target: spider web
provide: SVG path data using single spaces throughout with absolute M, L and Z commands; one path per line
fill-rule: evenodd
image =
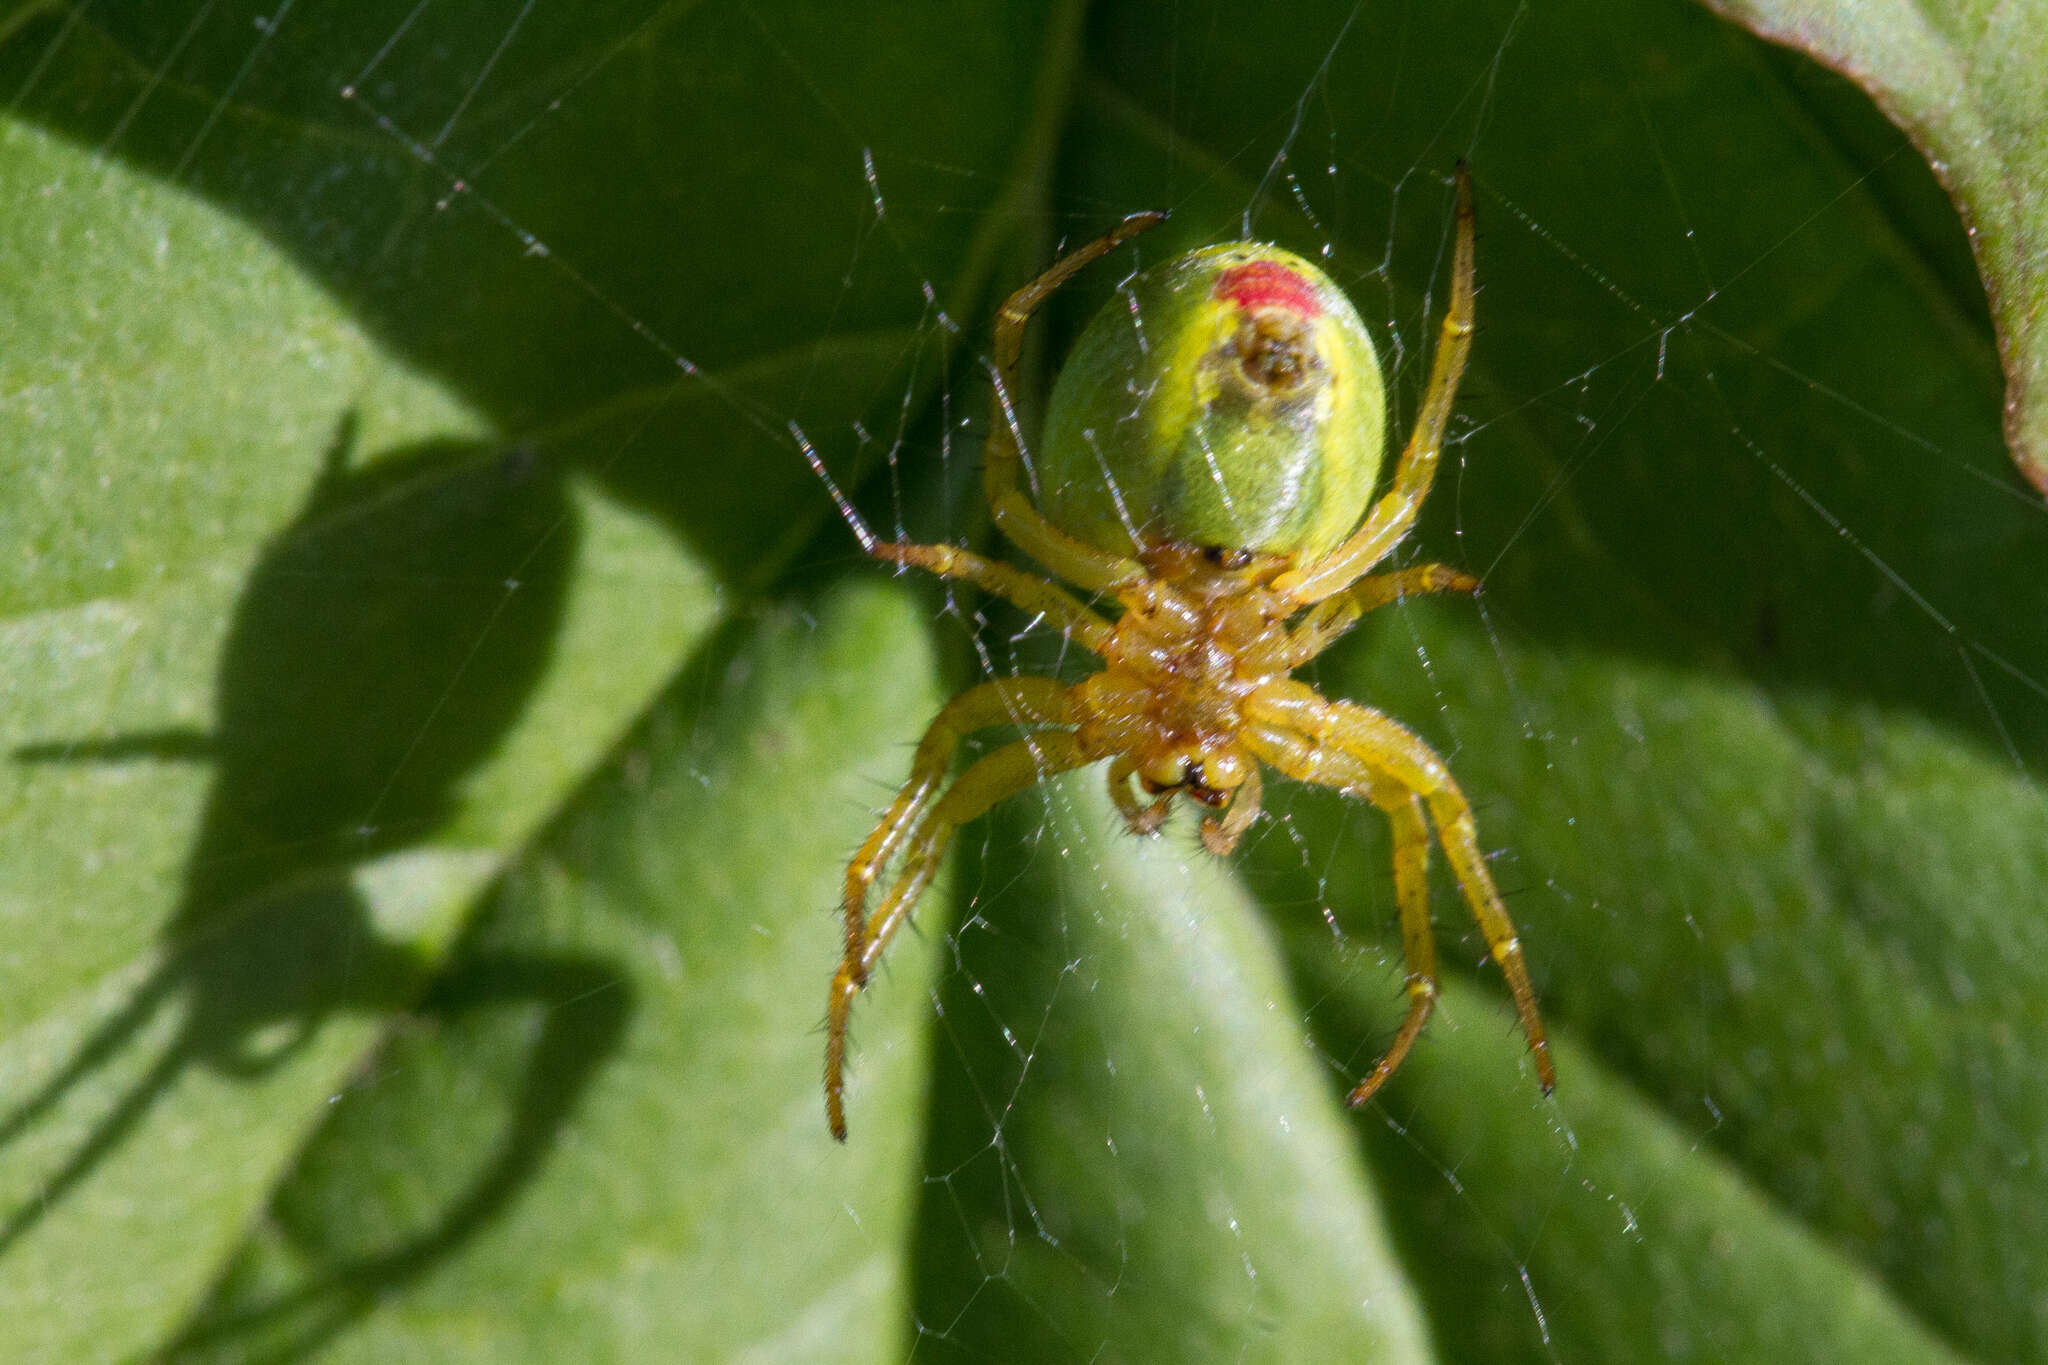
M 2048 1341 L 2035 1014 L 2048 682 L 2038 555 L 2048 528 L 2000 449 L 1989 327 L 1952 217 L 1912 151 L 1850 92 L 1690 11 L 1302 5 L 1254 30 L 1220 4 L 1000 10 L 974 22 L 781 6 L 114 3 L 79 2 L 0 20 L 12 142 L 73 262 L 9 327 L 87 356 L 61 381 L 18 369 L 5 394 L 35 491 L 16 518 L 14 810 L 0 1063 L 0 1252 L 18 1355 L 1073 1359 L 2040 1358 Z M 841 489 L 883 535 L 979 543 L 987 313 L 1002 290 L 1135 208 L 1174 220 L 1053 300 L 1018 396 L 1025 439 L 1062 344 L 1139 264 L 1243 234 L 1318 257 L 1378 329 L 1397 436 L 1423 391 L 1449 257 L 1451 164 L 1464 156 L 1479 186 L 1479 346 L 1424 526 L 1399 555 L 1480 572 L 1484 597 L 1389 607 L 1306 676 L 1417 727 L 1469 792 L 1559 1045 L 1560 1094 L 1539 1097 L 1501 985 L 1447 878 L 1434 887 L 1445 1006 L 1394 1086 L 1357 1118 L 1337 1106 L 1399 1019 L 1401 957 L 1378 817 L 1331 794 L 1281 788 L 1229 867 L 1192 849 L 1184 816 L 1158 841 L 1129 839 L 1089 773 L 1040 787 L 963 831 L 947 874 L 857 1010 L 849 1148 L 826 1140 L 814 1080 L 839 873 L 944 694 L 985 676 L 1086 669 L 1065 641 L 969 594 L 889 577 L 857 555 L 832 506 Z M 74 436 L 39 414 L 79 387 L 115 394 Z

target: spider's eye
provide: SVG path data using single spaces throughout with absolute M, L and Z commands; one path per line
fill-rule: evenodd
M 1057 379 L 1037 462 L 1045 515 L 1062 529 L 1114 554 L 1133 554 L 1160 545 L 1201 546 L 1213 563 L 1230 554 L 1321 555 L 1354 529 L 1371 494 L 1383 450 L 1384 398 L 1376 355 L 1364 325 L 1341 291 L 1315 264 L 1274 246 L 1240 243 L 1201 250 L 1145 272 L 1128 282 L 1085 330 Z

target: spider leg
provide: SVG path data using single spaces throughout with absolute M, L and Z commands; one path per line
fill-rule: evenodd
M 1002 701 L 1032 693 L 1065 691 L 1048 679 L 1009 679 L 980 685 L 950 703 L 919 748 L 914 775 L 851 866 L 847 876 L 848 934 L 844 958 L 832 981 L 828 1005 L 825 1087 L 828 1122 L 834 1138 L 844 1142 L 843 1076 L 847 1023 L 853 998 L 864 987 L 890 941 L 932 879 L 955 831 L 1002 799 L 1060 772 L 1094 761 L 1071 731 L 1047 731 L 1010 743 L 979 758 L 935 803 L 930 800 L 958 738 L 969 714 L 986 714 L 978 708 L 998 689 L 1008 690 Z M 863 919 L 865 895 L 891 850 L 903 848 L 900 870 L 879 906 Z M 1031 718 L 1010 711 L 985 724 Z
M 914 754 L 910 774 L 873 831 L 850 862 L 845 877 L 843 908 L 849 958 L 863 933 L 867 893 L 887 862 L 923 821 L 926 810 L 944 780 L 960 741 L 974 731 L 1002 724 L 1062 724 L 1069 718 L 1065 687 L 1053 680 L 1026 676 L 991 680 L 965 690 L 947 703 L 929 725 Z
M 1326 700 L 1303 684 L 1283 679 L 1261 687 L 1245 704 L 1250 723 L 1243 741 L 1255 755 L 1296 779 L 1360 792 L 1372 799 L 1375 789 L 1397 788 L 1425 802 L 1449 866 L 1509 987 L 1545 1095 L 1554 1089 L 1555 1075 L 1544 1030 L 1515 928 L 1495 887 L 1478 842 L 1471 807 L 1438 755 L 1422 740 L 1386 716 L 1356 704 Z M 1416 930 L 1404 905 L 1404 939 L 1410 947 L 1411 1005 L 1395 1047 L 1422 1025 L 1412 980 L 1418 968 L 1413 952 L 1414 933 L 1427 934 L 1426 905 Z M 1352 1103 L 1361 1103 L 1392 1071 L 1385 1062 L 1353 1094 Z M 1397 894 L 1400 877 L 1400 828 L 1397 823 Z M 1433 976 L 1433 949 L 1427 964 Z
M 1403 941 L 1408 1007 L 1392 1044 L 1366 1077 L 1348 1095 L 1347 1104 L 1356 1108 L 1368 1101 L 1404 1061 L 1431 1014 L 1438 992 L 1436 952 L 1429 913 L 1427 873 L 1430 836 L 1420 797 L 1400 785 L 1376 777 L 1368 767 L 1347 753 L 1317 755 L 1309 737 L 1280 727 L 1271 727 L 1248 739 L 1248 746 L 1263 760 L 1292 776 L 1313 781 L 1365 796 L 1387 815 L 1391 826 L 1393 875 Z
M 1023 463 L 1017 415 L 1011 398 L 1025 327 L 1036 308 L 1075 273 L 1143 231 L 1165 220 L 1163 213 L 1133 214 L 1102 237 L 1077 249 L 1011 295 L 998 312 L 993 335 L 992 402 L 989 434 L 984 454 L 984 491 L 995 523 L 1005 536 L 1057 576 L 1090 591 L 1102 591 L 1143 572 L 1134 560 L 1097 549 L 1056 528 L 1042 516 L 1021 487 Z
M 1406 989 L 1409 1001 L 1404 1019 L 1388 1051 L 1347 1097 L 1347 1104 L 1355 1108 L 1365 1104 L 1403 1062 L 1432 1012 L 1438 991 L 1435 947 L 1429 915 L 1427 876 L 1429 833 L 1420 798 L 1409 792 L 1398 795 L 1382 793 L 1376 801 L 1388 816 L 1392 828 L 1394 881 L 1407 969 Z
M 1477 578 L 1441 564 L 1430 563 L 1365 577 L 1340 594 L 1323 600 L 1310 609 L 1289 632 L 1287 649 L 1276 657 L 1276 671 L 1292 670 L 1320 655 L 1368 612 L 1403 598 L 1441 592 L 1477 593 L 1481 585 Z
M 948 544 L 928 545 L 875 541 L 868 551 L 876 559 L 924 569 L 940 576 L 965 580 L 1033 615 L 1046 618 L 1082 647 L 1099 654 L 1115 628 L 1111 623 L 1065 591 L 1044 578 Z
M 1450 298 L 1416 424 L 1399 459 L 1389 491 L 1379 499 L 1355 534 L 1324 558 L 1275 580 L 1274 588 L 1304 606 L 1338 594 L 1373 567 L 1408 533 L 1431 487 L 1454 398 L 1468 358 L 1473 330 L 1474 212 L 1469 173 L 1461 160 L 1457 169 L 1457 220 Z

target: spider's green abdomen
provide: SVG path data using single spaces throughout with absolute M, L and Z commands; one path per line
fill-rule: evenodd
M 1384 397 L 1376 354 L 1363 324 L 1343 293 L 1315 264 L 1277 247 L 1238 242 L 1198 251 L 1138 275 L 1090 322 L 1056 380 L 1037 464 L 1041 510 L 1058 527 L 1099 548 L 1126 555 L 1164 544 L 1315 558 L 1333 548 L 1357 525 L 1373 489 L 1384 447 Z

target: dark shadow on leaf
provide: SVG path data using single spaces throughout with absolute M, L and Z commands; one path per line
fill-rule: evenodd
M 614 958 L 547 946 L 548 916 L 529 913 L 522 891 L 534 881 L 515 873 L 502 880 L 425 996 L 332 1110 L 272 1199 L 263 1232 L 249 1240 L 165 1351 L 165 1360 L 283 1362 L 307 1359 L 478 1238 L 532 1186 L 625 1039 L 639 997 L 631 970 Z M 759 639 L 759 620 L 730 618 L 702 642 L 640 726 L 570 799 L 555 826 L 535 840 L 536 861 L 588 882 L 617 855 L 590 811 L 645 800 L 640 781 L 623 778 L 621 757 L 667 744 L 648 736 L 694 731 L 709 707 L 726 705 L 748 645 Z M 485 1258 L 506 1244 L 502 1228 L 475 1248 Z M 607 1119 L 599 1116 L 589 1141 L 603 1144 Z M 544 1261 L 562 1248 L 537 1248 Z M 450 1273 L 475 1273 L 472 1260 Z
M 200 761 L 212 759 L 216 752 L 211 734 L 181 727 L 135 732 L 104 740 L 88 739 L 34 743 L 17 746 L 12 756 L 22 763 L 49 763 L 72 762 L 114 763 L 143 759 L 166 761 Z
M 301 7 L 268 30 L 252 62 L 246 15 L 208 24 L 208 5 L 61 4 L 0 30 L 0 84 L 16 116 L 205 199 L 250 225 L 343 304 L 384 353 L 439 382 L 503 431 L 534 434 L 552 459 L 581 466 L 618 498 L 661 518 L 729 583 L 760 584 L 831 514 L 785 423 L 818 429 L 834 461 L 848 458 L 848 421 L 864 415 L 878 432 L 903 420 L 906 369 L 931 365 L 929 304 L 890 254 L 732 259 L 732 244 L 760 252 L 751 219 L 806 240 L 820 220 L 799 209 L 807 191 L 764 188 L 791 179 L 811 187 L 817 167 L 759 155 L 745 100 L 788 105 L 746 74 L 783 70 L 809 23 L 781 15 L 646 0 L 523 16 L 488 70 L 492 96 L 464 106 L 447 139 L 408 136 L 447 121 L 449 110 L 411 101 L 459 75 L 465 52 L 488 51 L 505 37 L 502 15 L 394 3 Z M 575 73 L 626 50 L 643 79 L 577 83 L 567 107 L 549 105 Z M 828 133 L 855 216 L 834 233 L 855 230 L 864 201 L 858 149 Z M 971 215 L 940 218 L 946 255 L 961 254 L 976 225 Z M 714 169 L 736 183 L 706 188 L 696 173 Z M 675 148 L 690 148 L 693 171 L 678 171 Z
M 177 731 L 34 743 L 15 751 L 15 762 L 115 763 L 144 758 L 211 761 L 215 773 L 177 907 L 163 927 L 161 963 L 34 1093 L 0 1114 L 1 1148 L 75 1100 L 105 1105 L 87 1136 L 42 1177 L 34 1199 L 0 1213 L 0 1256 L 48 1216 L 196 1065 L 228 1077 L 261 1078 L 296 1054 L 335 1016 L 393 1014 L 415 1003 L 438 962 L 424 945 L 383 932 L 354 880 L 366 863 L 417 848 L 458 810 L 460 783 L 516 722 L 546 666 L 578 537 L 559 473 L 523 450 L 501 451 L 449 443 L 391 453 L 362 468 L 350 467 L 356 423 L 345 419 L 297 516 L 273 541 L 248 579 L 222 656 L 212 737 Z M 130 1059 L 167 1008 L 182 1015 L 176 1033 L 150 1060 Z
M 387 1294 L 442 1261 L 506 1210 L 537 1173 L 588 1089 L 620 1044 L 635 1005 L 632 981 L 615 961 L 579 956 L 543 956 L 486 948 L 462 954 L 421 1005 L 418 1020 L 427 1027 L 483 1033 L 497 1049 L 525 1054 L 526 1064 L 497 1143 L 471 1179 L 426 1226 L 367 1253 L 333 1245 L 333 1223 L 322 1206 L 296 1211 L 289 1185 L 273 1217 L 306 1269 L 300 1282 L 283 1293 L 239 1293 L 232 1274 L 217 1296 L 167 1349 L 164 1358 L 211 1358 L 225 1347 L 240 1360 L 285 1362 L 306 1359 L 384 1300 Z M 453 1158 L 407 1145 L 406 1158 L 435 1169 L 466 1162 L 466 1152 Z M 323 1155 L 317 1141 L 308 1163 L 319 1167 Z M 459 1143 L 454 1125 L 436 1125 Z

